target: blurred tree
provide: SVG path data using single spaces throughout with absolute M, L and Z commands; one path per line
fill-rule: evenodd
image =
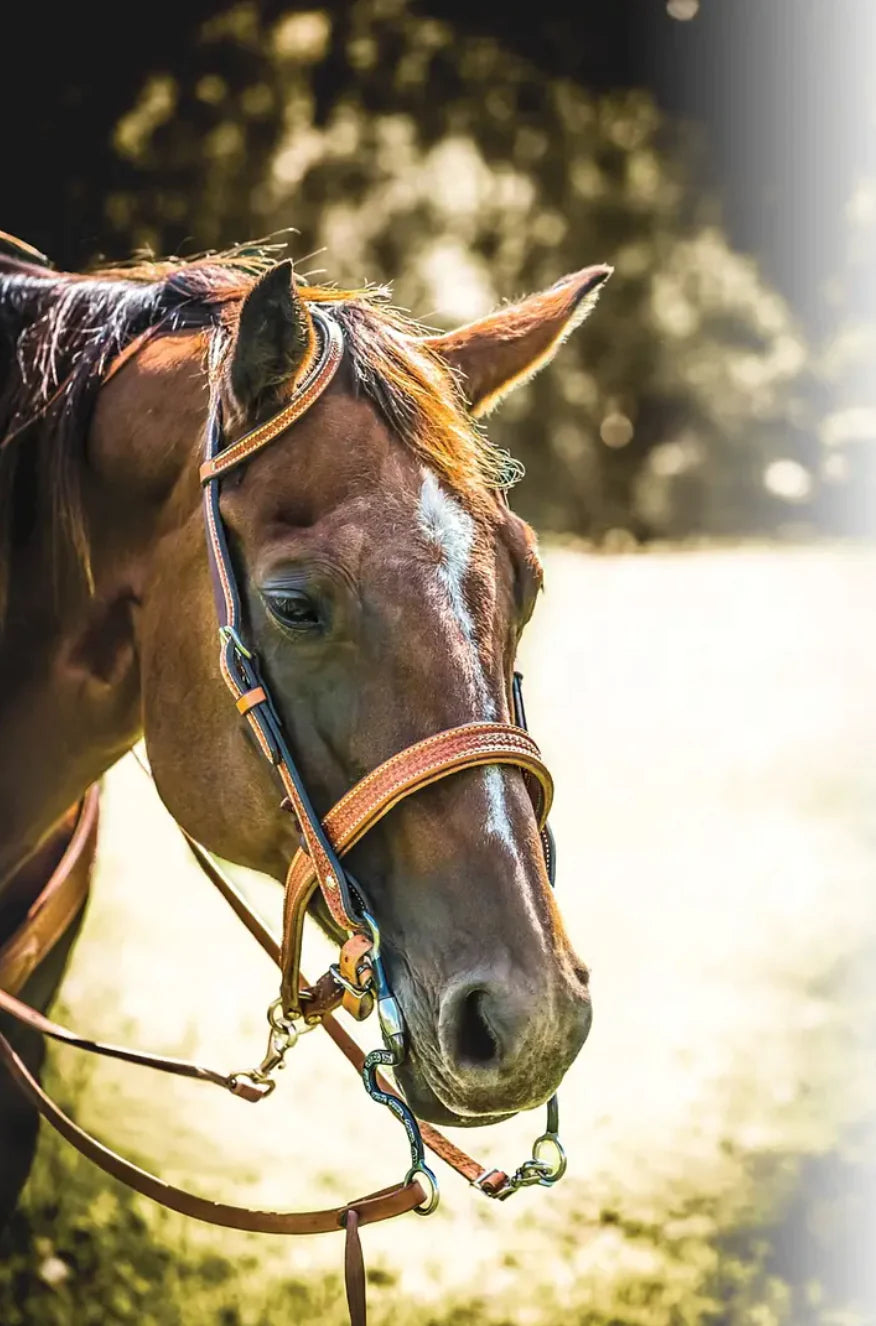
M 299 230 L 290 250 L 298 257 L 325 248 L 318 265 L 341 283 L 394 280 L 397 300 L 440 325 L 473 317 L 500 299 L 549 283 L 571 268 L 606 259 L 618 268 L 597 315 L 564 351 L 558 367 L 513 396 L 490 427 L 494 437 L 526 462 L 530 477 L 516 501 L 541 527 L 603 536 L 618 529 L 640 537 L 772 529 L 787 519 L 808 520 L 824 512 L 818 393 L 807 369 L 804 343 L 784 302 L 766 287 L 753 262 L 731 251 L 717 212 L 694 181 L 692 147 L 643 91 L 590 92 L 570 78 L 545 77 L 544 70 L 508 48 L 521 43 L 512 10 L 504 39 L 427 17 L 401 0 L 351 0 L 326 10 L 229 0 L 224 5 L 191 5 L 170 49 L 149 47 L 142 78 L 124 94 L 118 69 L 108 71 L 115 126 L 86 168 L 96 173 L 87 185 L 72 171 L 73 235 L 92 234 L 116 254 L 144 244 L 160 251 L 223 245 L 292 224 Z M 606 19 L 604 32 L 616 38 L 617 24 Z M 533 43 L 544 62 L 550 43 Z M 546 24 L 560 21 L 549 3 Z
M 563 353 L 561 367 L 522 390 L 492 424 L 493 436 L 527 464 L 530 477 L 517 500 L 541 528 L 603 535 L 618 528 L 642 537 L 704 529 L 731 533 L 774 523 L 776 502 L 807 502 L 810 490 L 768 494 L 762 479 L 776 458 L 807 465 L 811 430 L 788 431 L 789 410 L 802 410 L 803 345 L 781 300 L 765 289 L 752 262 L 732 254 L 713 214 L 683 167 L 684 151 L 646 93 L 588 94 L 571 82 L 547 79 L 492 37 L 461 37 L 447 25 L 415 14 L 400 0 L 359 1 L 332 15 L 322 10 L 288 12 L 266 32 L 263 10 L 238 2 L 202 27 L 197 73 L 184 81 L 153 74 L 116 130 L 117 149 L 156 185 L 115 190 L 106 202 L 112 219 L 141 243 L 159 246 L 184 223 L 191 233 L 219 243 L 295 224 L 295 254 L 324 250 L 330 277 L 345 283 L 394 280 L 398 300 L 440 325 L 476 316 L 500 298 L 549 283 L 573 267 L 608 258 L 618 269 L 598 316 Z M 279 105 L 284 119 L 255 180 L 249 170 L 249 140 Z M 252 54 L 247 78 L 229 79 L 225 60 L 227 47 Z

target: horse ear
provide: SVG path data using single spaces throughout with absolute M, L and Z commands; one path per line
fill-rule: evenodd
M 246 414 L 253 413 L 284 384 L 297 375 L 310 357 L 314 334 L 312 320 L 296 288 L 291 260 L 284 260 L 273 267 L 254 284 L 242 304 L 230 368 L 230 385 L 237 402 Z
M 610 267 L 601 265 L 584 269 L 564 278 L 549 289 L 502 308 L 485 318 L 449 333 L 425 338 L 425 343 L 461 374 L 463 388 L 473 414 L 477 416 L 489 412 L 513 387 L 526 380 L 548 362 L 565 339 L 584 319 L 596 303 L 599 291 L 614 270 Z

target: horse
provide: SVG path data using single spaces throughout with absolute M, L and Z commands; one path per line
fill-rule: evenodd
M 224 476 L 215 496 L 247 636 L 318 823 L 347 791 L 402 752 L 451 729 L 510 724 L 516 650 L 543 583 L 535 536 L 506 500 L 520 467 L 489 441 L 481 420 L 510 390 L 545 365 L 592 308 L 611 268 L 592 266 L 451 333 L 425 329 L 392 307 L 383 290 L 308 285 L 276 251 L 251 245 L 186 261 L 151 261 L 76 274 L 59 272 L 24 244 L 8 243 L 0 261 L 0 943 L 15 932 L 57 855 L 58 834 L 89 789 L 142 738 L 161 801 L 184 831 L 213 854 L 283 881 L 312 819 L 287 813 L 253 731 L 227 703 L 202 515 L 204 434 L 220 416 L 224 447 L 277 421 L 309 371 L 329 322 L 341 347 L 320 395 Z M 405 1025 L 406 1053 L 395 1074 L 408 1108 L 425 1122 L 470 1126 L 494 1123 L 549 1100 L 584 1043 L 592 1021 L 588 971 L 571 946 L 550 887 L 539 824 L 523 769 L 494 760 L 417 787 L 351 847 L 343 865 L 379 926 L 381 961 Z M 32 1164 L 38 1115 L 0 1066 L 0 1221 L 12 1212 Z M 40 1011 L 56 996 L 82 917 L 81 911 L 27 978 L 21 998 Z M 2 1029 L 34 1076 L 42 1065 L 42 1038 L 3 1017 Z M 324 887 L 306 895 L 308 911 L 331 937 L 344 939 Z

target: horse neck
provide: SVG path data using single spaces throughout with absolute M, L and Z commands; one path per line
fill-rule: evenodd
M 190 507 L 197 499 L 197 441 L 206 406 L 204 381 L 193 369 L 201 357 L 191 334 L 186 355 L 164 353 L 158 346 L 135 359 L 100 393 L 89 434 L 83 477 L 83 493 L 92 554 L 93 589 L 89 589 L 71 551 L 61 555 L 62 575 L 58 585 L 58 559 L 51 534 L 44 528 L 13 561 L 8 614 L 0 639 L 0 890 L 67 811 L 140 737 L 140 682 L 135 620 L 141 589 L 148 576 L 150 556 L 172 505 Z

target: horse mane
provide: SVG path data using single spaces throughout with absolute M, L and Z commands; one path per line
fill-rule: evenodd
M 35 494 L 47 487 L 53 532 L 64 536 L 90 585 L 89 543 L 81 499 L 81 474 L 89 420 L 105 374 L 113 360 L 143 332 L 233 327 L 241 303 L 256 279 L 277 261 L 277 246 L 250 244 L 185 261 L 171 259 L 100 268 L 87 275 L 58 273 L 15 256 L 0 255 L 0 624 L 3 618 L 13 549 L 31 533 L 39 514 Z M 467 411 L 459 386 L 448 367 L 420 341 L 425 330 L 388 303 L 385 289 L 342 290 L 299 283 L 299 292 L 306 301 L 328 303 L 344 330 L 357 384 L 372 401 L 395 434 L 454 488 L 479 503 L 489 489 L 508 487 L 520 477 L 521 469 L 507 454 L 492 446 Z

